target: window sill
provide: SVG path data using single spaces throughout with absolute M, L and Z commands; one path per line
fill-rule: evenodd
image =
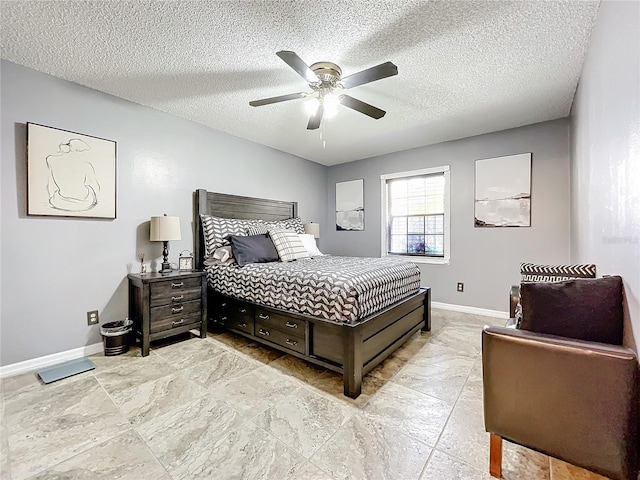
M 398 258 L 409 261 L 414 263 L 423 264 L 437 264 L 446 265 L 450 264 L 450 259 L 447 257 L 442 258 L 430 257 L 415 256 L 407 255 L 409 256 L 399 255 L 385 255 L 385 257 L 394 258 Z

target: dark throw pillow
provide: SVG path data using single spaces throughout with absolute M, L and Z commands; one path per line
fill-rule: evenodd
M 230 236 L 229 239 L 233 254 L 237 262 L 241 267 L 247 264 L 254 263 L 262 263 L 279 261 L 278 253 L 272 241 L 268 235 L 254 235 L 252 236 Z
M 622 344 L 623 326 L 622 279 L 618 275 L 596 279 L 579 279 L 553 283 L 522 283 L 521 288 L 521 297 L 523 312 L 520 329 L 572 338 L 618 345 Z

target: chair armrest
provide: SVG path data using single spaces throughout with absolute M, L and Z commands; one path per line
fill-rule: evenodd
M 486 430 L 512 441 L 614 478 L 629 478 L 636 469 L 637 440 L 636 435 L 636 384 L 638 365 L 635 351 L 624 347 L 500 327 L 485 327 L 482 333 L 482 344 L 485 424 Z
M 520 298 L 520 289 L 519 285 L 515 285 L 511 287 L 510 292 L 510 307 L 509 311 L 510 315 L 510 319 L 515 317 L 516 307 Z

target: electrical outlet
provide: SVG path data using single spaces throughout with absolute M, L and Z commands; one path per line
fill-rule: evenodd
M 92 311 L 88 311 L 87 314 L 87 323 L 89 326 L 98 324 L 99 323 L 99 319 L 98 310 L 94 310 Z
M 463 292 L 464 290 L 464 283 L 460 282 L 458 282 L 457 285 L 457 292 Z

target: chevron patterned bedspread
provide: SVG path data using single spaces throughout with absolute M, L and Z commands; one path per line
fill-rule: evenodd
M 328 255 L 289 262 L 279 262 L 250 264 L 240 268 L 237 264 L 227 265 L 214 265 L 206 268 L 209 287 L 224 295 L 246 300 L 267 306 L 276 307 L 338 322 L 353 323 L 388 306 L 418 291 L 420 284 L 420 270 L 414 263 L 394 258 L 341 257 Z

